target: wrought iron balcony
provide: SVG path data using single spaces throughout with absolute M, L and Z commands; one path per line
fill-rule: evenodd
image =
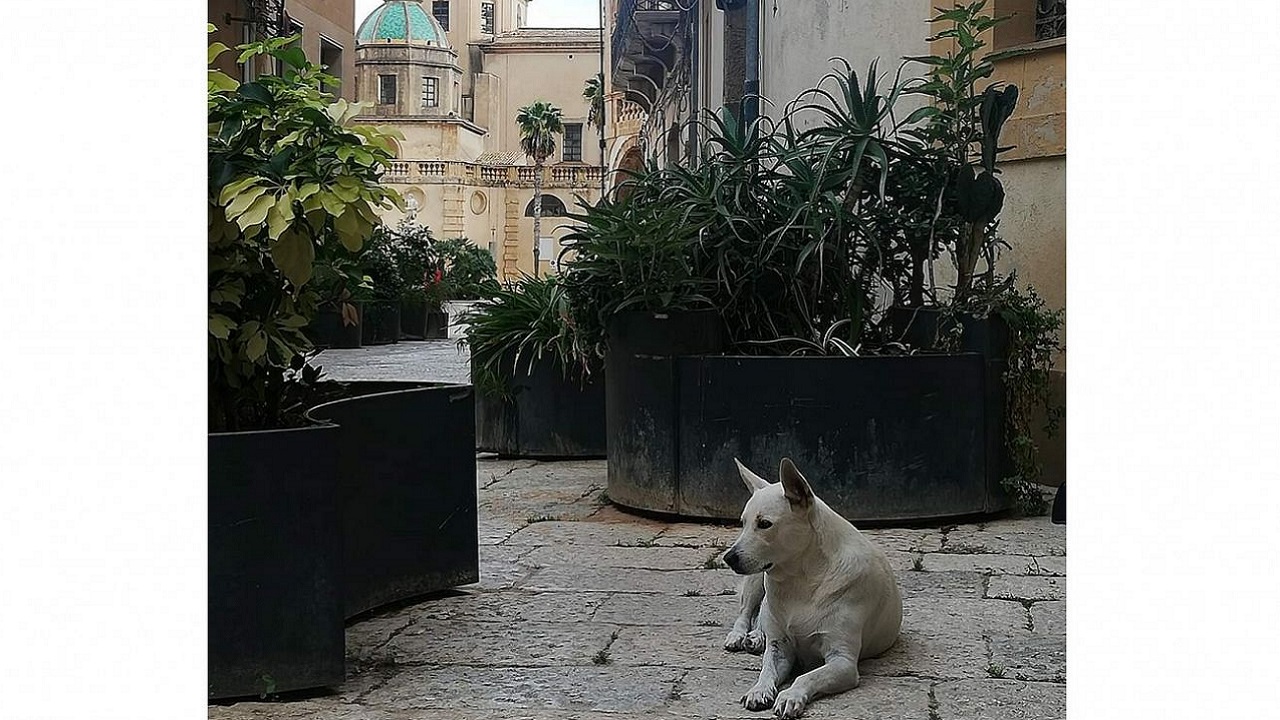
M 655 43 L 663 44 L 680 28 L 683 11 L 681 5 L 675 0 L 621 0 L 612 37 L 612 61 L 615 69 L 627 54 L 641 52 Z

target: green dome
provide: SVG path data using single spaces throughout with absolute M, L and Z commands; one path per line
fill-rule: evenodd
M 449 47 L 445 32 L 434 18 L 424 9 L 421 0 L 386 0 L 383 4 L 372 12 L 361 24 L 356 34 L 357 44 L 401 43 L 433 45 L 443 47 Z

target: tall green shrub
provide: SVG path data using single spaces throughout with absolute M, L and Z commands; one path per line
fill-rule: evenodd
M 393 156 L 387 132 L 350 123 L 361 107 L 318 90 L 322 83 L 332 88 L 338 81 L 307 61 L 294 36 L 241 46 L 240 62 L 266 55 L 282 63 L 283 75 L 264 75 L 244 85 L 211 68 L 208 83 L 209 416 L 211 432 L 278 427 L 297 419 L 298 401 L 292 397 L 301 380 L 314 379 L 317 373 L 305 364 L 312 347 L 304 333 L 322 299 L 315 276 L 337 276 L 357 285 L 362 279 L 348 258 L 360 250 L 378 222 L 378 209 L 401 203 L 397 193 L 379 184 L 385 162 Z M 229 48 L 215 42 L 209 49 L 209 63 Z

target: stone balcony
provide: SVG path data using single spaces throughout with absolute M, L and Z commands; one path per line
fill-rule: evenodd
M 498 187 L 533 187 L 537 178 L 538 168 L 531 166 L 503 165 L 490 165 L 461 161 L 401 159 L 389 162 L 383 178 L 384 182 L 404 184 L 459 184 L 471 186 Z M 598 166 L 575 164 L 553 164 L 542 167 L 544 189 L 585 189 L 598 186 L 601 182 L 603 170 Z

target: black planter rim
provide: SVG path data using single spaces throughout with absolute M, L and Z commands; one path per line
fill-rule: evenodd
M 210 438 L 235 437 L 253 435 L 262 435 L 311 431 L 323 429 L 337 428 L 337 425 L 328 421 L 315 419 L 310 416 L 310 409 L 303 415 L 311 424 L 306 426 L 293 428 L 278 428 L 255 430 L 247 430 L 213 433 L 207 433 Z
M 464 383 L 435 383 L 424 381 L 348 380 L 343 382 L 354 384 L 366 382 L 405 384 L 406 387 L 356 395 L 349 397 L 335 399 L 310 408 L 304 413 L 304 417 L 313 422 L 333 424 L 326 420 L 315 417 L 314 413 L 338 403 L 344 403 L 356 398 L 365 398 L 401 394 L 436 389 L 471 389 L 472 385 Z

